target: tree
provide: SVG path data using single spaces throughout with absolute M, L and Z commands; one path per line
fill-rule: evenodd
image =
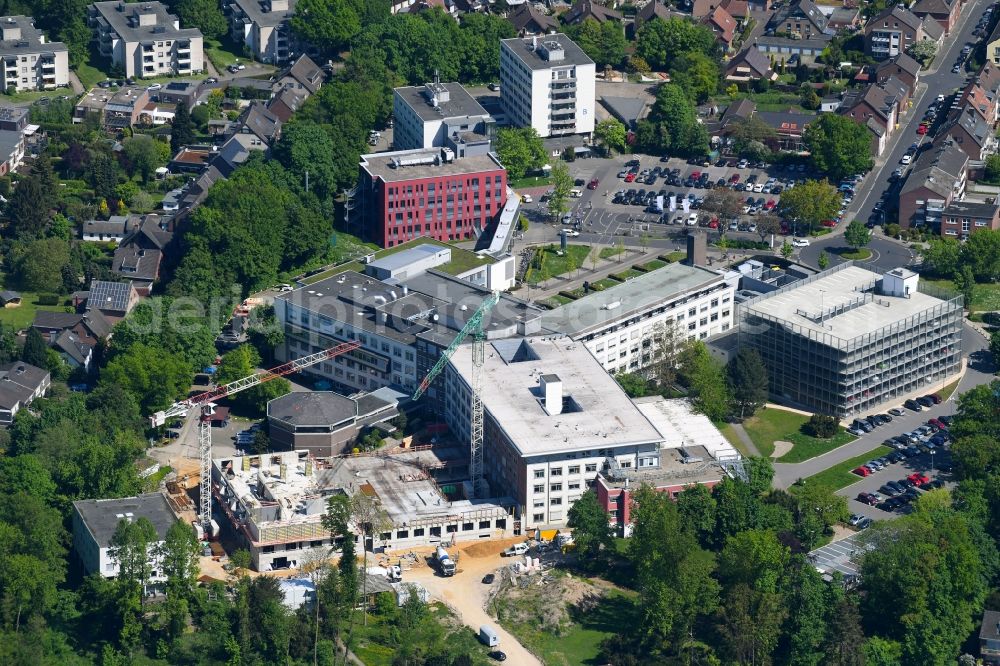
M 680 86 L 691 100 L 697 104 L 703 103 L 718 92 L 720 74 L 718 65 L 715 59 L 703 53 L 695 51 L 678 54 L 674 59 L 670 69 L 671 81 Z
M 48 223 L 50 211 L 44 203 L 47 198 L 38 179 L 29 176 L 18 183 L 5 208 L 6 217 L 10 220 L 10 232 L 16 238 L 27 239 L 36 237 L 43 233 Z
M 756 159 L 757 153 L 766 148 L 766 143 L 777 139 L 777 133 L 775 129 L 756 115 L 753 115 L 734 123 L 731 136 L 734 142 L 734 147 L 738 154 L 745 156 L 751 152 Z
M 640 374 L 623 372 L 615 375 L 615 379 L 629 397 L 641 397 L 647 395 L 647 380 Z
M 530 170 L 540 169 L 545 162 L 546 152 L 540 138 L 534 128 L 503 128 L 497 131 L 496 140 L 496 151 L 501 162 L 513 179 L 521 178 Z
M 725 595 L 718 616 L 718 628 L 724 643 L 726 650 L 735 663 L 746 664 L 769 663 L 769 657 L 777 645 L 780 636 L 781 626 L 787 614 L 782 597 L 777 593 L 755 590 L 743 582 L 730 587 Z
M 993 330 L 990 336 L 989 346 L 991 354 L 993 355 L 994 361 L 1000 363 L 1000 330 Z
M 984 282 L 994 282 L 1000 279 L 1000 231 L 995 231 L 991 229 L 983 229 L 972 233 L 962 247 L 960 254 L 963 264 L 968 265 L 977 281 Z
M 251 375 L 255 373 L 261 362 L 260 356 L 252 345 L 244 344 L 228 352 L 223 356 L 217 372 L 216 380 L 218 384 L 225 384 Z M 266 409 L 267 402 L 290 392 L 291 388 L 287 380 L 278 378 L 245 390 L 231 398 L 234 404 L 241 409 L 255 413 L 263 413 Z
M 141 608 L 152 574 L 152 565 L 150 561 L 150 548 L 157 538 L 156 529 L 146 517 L 140 517 L 133 521 L 121 519 L 110 541 L 110 558 L 118 568 L 116 581 L 117 593 L 117 611 L 120 616 L 121 632 L 119 640 L 123 647 L 130 651 L 138 647 L 142 630 L 141 617 Z
M 579 24 L 567 27 L 566 32 L 595 63 L 599 69 L 608 66 L 618 66 L 624 58 L 627 44 L 622 26 L 619 22 L 611 21 L 600 23 L 589 17 Z
M 688 155 L 705 155 L 708 150 L 708 135 L 703 125 L 699 123 L 695 106 L 680 86 L 669 83 L 660 86 L 657 92 L 656 100 L 647 119 L 640 121 L 637 125 L 637 142 L 641 148 L 655 152 L 662 152 L 666 151 Z
M 171 404 L 190 388 L 191 376 L 191 368 L 182 356 L 142 344 L 136 344 L 123 353 L 115 353 L 101 374 L 100 383 L 105 386 L 119 385 L 137 400 L 144 411 L 148 412 L 163 408 Z
M 573 534 L 576 551 L 580 556 L 578 561 L 586 568 L 595 569 L 608 553 L 614 551 L 614 535 L 605 511 L 593 490 L 587 490 L 572 506 L 568 515 L 568 526 L 574 530 Z
M 857 249 L 867 246 L 871 240 L 871 231 L 865 225 L 855 219 L 846 228 L 844 236 L 849 245 Z
M 824 249 L 820 254 L 817 260 L 817 264 L 820 270 L 826 270 L 829 266 L 830 261 L 828 255 Z
M 621 152 L 625 151 L 626 141 L 626 128 L 621 122 L 613 118 L 598 122 L 595 128 L 594 133 L 595 138 L 606 148 L 609 154 L 614 150 Z
M 757 228 L 757 232 L 761 239 L 761 242 L 765 242 L 768 236 L 779 234 L 781 231 L 781 219 L 775 214 L 768 213 L 759 215 L 756 220 Z
M 181 103 L 177 105 L 174 118 L 171 127 L 171 151 L 175 154 L 179 152 L 181 148 L 192 143 L 195 137 L 194 126 L 191 116 L 186 104 Z
M 804 428 L 811 436 L 824 439 L 832 437 L 836 434 L 839 429 L 839 424 L 836 417 L 820 414 L 813 414 L 804 426 Z
M 166 578 L 166 588 L 167 602 L 165 611 L 167 632 L 174 639 L 182 633 L 187 622 L 189 603 L 193 600 L 198 578 L 200 549 L 196 534 L 192 526 L 182 521 L 177 521 L 168 529 L 163 542 L 156 550 L 158 557 L 161 558 L 163 574 Z
M 664 69 L 678 54 L 696 52 L 712 57 L 717 57 L 719 48 L 712 30 L 687 19 L 673 17 L 667 20 L 657 18 L 643 23 L 637 35 L 636 54 L 649 64 L 653 69 Z
M 833 493 L 833 492 L 817 483 L 807 482 L 795 488 L 795 497 L 797 501 L 796 512 L 796 535 L 800 540 L 803 546 L 810 549 L 816 546 L 823 535 L 828 532 L 831 526 L 839 521 L 845 521 L 849 516 L 846 499 Z
M 967 264 L 963 264 L 960 270 L 955 274 L 954 279 L 956 285 L 959 289 L 963 297 L 964 308 L 971 311 L 975 290 L 976 282 L 972 267 Z
M 552 183 L 552 189 L 549 198 L 548 205 L 548 209 L 553 221 L 559 221 L 568 210 L 569 195 L 573 187 L 573 179 L 565 162 L 559 161 L 553 165 L 551 173 Z
M 212 38 L 219 38 L 226 34 L 227 28 L 227 22 L 218 4 L 209 0 L 178 0 L 172 7 L 184 27 L 197 28 L 205 35 Z
M 362 27 L 360 5 L 363 0 L 303 0 L 296 5 L 295 12 L 289 23 L 292 30 L 306 41 L 314 45 L 330 55 L 335 55 L 349 46 L 352 40 L 361 33 Z
M 804 183 L 782 193 L 781 200 L 788 218 L 804 225 L 809 231 L 818 228 L 822 221 L 834 218 L 841 204 L 841 198 L 836 188 L 826 181 L 808 180 Z
M 69 244 L 64 240 L 56 238 L 46 238 L 15 245 L 12 254 L 13 271 L 21 288 L 31 291 L 52 292 L 60 292 L 63 284 L 62 274 L 65 268 L 69 263 L 70 257 Z
M 754 348 L 743 347 L 727 366 L 727 374 L 729 391 L 736 406 L 741 419 L 751 416 L 766 403 L 768 394 L 768 377 L 766 368 L 758 352 Z
M 779 251 L 782 257 L 787 260 L 791 257 L 794 252 L 794 247 L 788 242 L 786 241 L 780 246 Z
M 915 42 L 908 49 L 908 54 L 920 63 L 924 68 L 932 61 L 936 54 L 937 48 L 937 43 L 932 40 L 926 39 Z
M 817 168 L 826 173 L 834 180 L 853 174 L 866 172 L 872 168 L 873 162 L 870 151 L 870 133 L 866 127 L 845 116 L 837 114 L 821 114 L 817 120 L 807 126 L 803 136 L 803 140 L 808 149 Z
M 27 332 L 24 345 L 21 356 L 21 360 L 31 365 L 42 368 L 46 368 L 48 346 L 41 334 L 36 328 L 30 327 Z
M 693 403 L 696 409 L 713 420 L 720 421 L 728 415 L 730 398 L 723 366 L 710 355 L 702 343 L 695 355 L 691 373 L 688 379 L 694 396 Z
M 650 375 L 660 388 L 666 388 L 675 383 L 677 376 L 677 370 L 681 353 L 689 345 L 676 323 L 672 321 L 659 323 L 654 326 L 652 337 L 650 363 L 646 366 Z
M 683 489 L 677 498 L 677 507 L 683 526 L 687 529 L 696 537 L 703 547 L 710 547 L 716 524 L 716 501 L 711 492 L 707 487 L 701 484 L 691 484 Z
M 161 150 L 157 145 L 158 141 L 148 135 L 137 135 L 124 140 L 123 149 L 125 154 L 132 166 L 131 173 L 138 173 L 144 183 L 148 181 L 154 170 L 161 164 Z
M 118 181 L 118 165 L 115 159 L 109 155 L 102 152 L 94 156 L 90 161 L 88 179 L 95 192 L 95 196 L 107 200 L 113 198 Z
M 706 193 L 701 208 L 717 215 L 721 221 L 726 221 L 739 214 L 742 210 L 744 204 L 743 199 L 739 192 L 725 188 L 713 189 Z M 723 226 L 720 222 L 720 229 Z
M 953 276 L 959 269 L 961 246 L 957 239 L 950 239 L 932 238 L 926 247 L 922 250 L 923 264 L 925 268 L 940 276 Z
M 991 154 L 986 158 L 985 167 L 985 176 L 984 180 L 992 184 L 996 184 L 1000 183 L 1000 154 Z

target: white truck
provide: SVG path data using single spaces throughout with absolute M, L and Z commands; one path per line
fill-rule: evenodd
M 437 546 L 435 553 L 435 557 L 441 576 L 448 577 L 455 575 L 456 567 L 454 562 L 450 557 L 446 549 L 441 546 Z
M 527 553 L 529 549 L 528 545 L 525 543 L 516 543 L 501 553 L 503 557 L 521 556 Z

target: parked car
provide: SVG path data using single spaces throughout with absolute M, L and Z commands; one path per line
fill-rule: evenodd
M 810 244 L 809 240 L 802 238 L 794 238 L 792 241 L 792 245 L 795 247 L 808 247 Z
M 904 406 L 909 409 L 918 412 L 922 411 L 923 407 L 916 401 L 912 399 L 905 400 Z
M 928 483 L 931 479 L 924 474 L 919 472 L 915 472 L 906 478 L 918 486 L 920 485 Z
M 869 493 L 862 492 L 855 498 L 860 502 L 867 505 L 872 506 L 876 505 L 878 503 L 878 499 L 873 495 Z
M 853 473 L 858 475 L 862 477 L 867 477 L 873 472 L 864 466 L 860 466 L 852 470 Z

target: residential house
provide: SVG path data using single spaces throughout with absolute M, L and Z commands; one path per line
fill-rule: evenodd
M 18 361 L 0 366 L 0 426 L 7 426 L 11 424 L 17 412 L 31 404 L 34 399 L 41 397 L 46 393 L 51 384 L 51 377 L 48 371 L 23 362 Z
M 157 536 L 148 546 L 149 587 L 143 592 L 149 594 L 153 589 L 161 587 L 166 580 L 162 559 L 161 551 L 167 532 L 177 520 L 163 493 L 155 492 L 128 498 L 79 500 L 73 503 L 73 547 L 82 564 L 85 575 L 97 574 L 105 578 L 117 577 L 120 563 L 115 556 L 112 540 L 121 522 L 131 523 L 141 518 L 149 520 Z
M 793 2 L 783 9 L 778 10 L 772 17 L 768 24 L 768 28 L 775 34 L 782 34 L 800 39 L 816 38 L 828 33 L 828 18 L 812 0 L 798 0 L 798 2 Z
M 861 26 L 861 14 L 860 9 L 856 6 L 845 6 L 836 8 L 829 16 L 827 22 L 827 29 L 837 32 L 844 31 L 853 31 Z
M 865 25 L 865 46 L 867 54 L 879 61 L 891 58 L 906 51 L 919 41 L 930 40 L 939 45 L 943 37 L 944 30 L 937 21 L 930 19 L 922 19 L 900 5 L 895 5 L 884 10 Z
M 979 639 L 980 657 L 982 658 L 984 666 L 1000 666 L 1000 612 L 992 610 L 985 610 L 983 614 L 981 629 L 979 635 Z
M 966 187 L 969 156 L 953 141 L 945 141 L 920 156 L 899 192 L 899 223 L 902 228 L 919 227 L 938 228 L 944 209 L 954 201 L 963 199 Z
M 748 46 L 738 53 L 727 63 L 725 75 L 726 81 L 747 84 L 753 81 L 762 80 L 775 81 L 778 77 L 771 67 L 770 58 L 753 46 Z
M 742 28 L 746 23 L 751 17 L 750 11 L 751 5 L 747 0 L 722 0 L 719 6 L 721 7 L 734 18 Z
M 703 20 L 704 25 L 711 28 L 717 39 L 724 47 L 727 52 L 732 46 L 733 42 L 737 35 L 737 21 L 723 9 L 717 6 L 710 15 Z
M 844 95 L 841 107 L 838 112 L 866 125 L 871 118 L 888 135 L 895 127 L 901 101 L 892 93 L 879 85 L 870 85 L 861 91 L 850 91 Z M 885 145 L 873 145 L 873 154 L 878 155 Z
M 535 7 L 534 3 L 526 2 L 512 8 L 506 16 L 507 21 L 511 23 L 519 37 L 530 37 L 536 35 L 542 35 L 560 30 L 560 24 L 558 20 L 539 11 Z
M 890 77 L 894 77 L 906 84 L 910 91 L 911 98 L 919 80 L 920 64 L 907 54 L 901 52 L 881 62 L 875 67 L 874 76 L 876 83 L 882 83 Z
M 181 28 L 178 18 L 168 12 L 166 6 L 160 2 L 125 3 L 119 0 L 107 0 L 89 5 L 87 9 L 89 23 L 100 55 L 107 58 L 128 77 L 146 78 L 168 75 L 191 75 L 204 70 L 202 31 L 194 28 Z
M 186 173 L 193 174 L 197 174 L 204 170 L 217 153 L 215 147 L 205 146 L 192 146 L 183 146 L 168 163 L 167 167 L 171 173 L 176 174 Z
M 725 109 L 720 117 L 719 123 L 720 128 L 726 135 L 734 126 L 742 123 L 751 117 L 756 113 L 756 104 L 751 100 L 745 98 L 741 98 L 736 100 Z
M 44 33 L 35 28 L 32 18 L 21 15 L 0 18 L 0 60 L 5 65 L 0 72 L 0 92 L 10 93 L 29 90 L 45 90 L 69 86 L 69 72 L 68 47 L 62 42 L 47 42 Z
M 980 118 L 990 126 L 996 126 L 998 120 L 1000 108 L 1000 96 L 983 88 L 977 80 L 972 80 L 962 92 L 959 98 L 959 106 L 965 111 L 970 111 Z
M 129 282 L 117 282 L 95 280 L 91 282 L 87 304 L 88 309 L 100 311 L 105 317 L 120 319 L 129 313 L 139 301 L 139 295 L 134 286 Z
M 985 53 L 987 61 L 1000 66 L 1000 21 L 991 33 L 985 40 Z
M 140 296 L 149 296 L 151 292 L 153 283 L 157 280 L 162 256 L 162 252 L 158 250 L 126 246 L 117 248 L 113 256 L 111 272 L 117 276 L 131 281 L 132 285 Z
M 784 62 L 789 67 L 801 62 L 804 65 L 812 65 L 828 46 L 830 37 L 828 35 L 815 38 L 803 39 L 795 39 L 786 37 L 763 35 L 755 40 L 754 47 L 768 57 L 773 56 L 776 61 Z
M 325 71 L 307 55 L 303 54 L 296 59 L 294 63 L 272 78 L 277 90 L 287 90 L 302 91 L 307 96 L 316 94 L 322 86 L 326 78 Z
M 152 118 L 147 107 L 150 101 L 150 92 L 147 88 L 139 86 L 126 86 L 110 96 L 103 107 L 102 120 L 104 127 L 109 130 L 119 130 L 129 128 L 141 124 L 152 125 Z M 142 118 L 145 112 L 147 118 Z
M 22 303 L 22 297 L 20 293 L 12 290 L 4 290 L 0 292 L 0 307 L 7 309 L 20 307 Z
M 576 0 L 569 11 L 562 15 L 562 20 L 565 25 L 573 25 L 581 23 L 589 18 L 601 23 L 610 21 L 621 22 L 623 17 L 621 13 L 612 8 L 593 0 Z
M 153 93 L 154 100 L 160 104 L 177 106 L 182 104 L 186 106 L 189 111 L 193 109 L 197 102 L 201 94 L 205 90 L 200 82 L 196 81 L 171 81 L 166 83 L 158 90 Z
M 942 237 L 951 238 L 967 239 L 971 233 L 983 229 L 990 229 L 995 231 L 1000 229 L 1000 207 L 995 203 L 986 203 L 964 202 L 955 201 L 945 207 L 941 217 L 941 226 L 940 233 Z
M 639 30 L 644 23 L 655 18 L 665 21 L 669 19 L 672 15 L 671 10 L 660 0 L 650 0 L 637 11 L 632 26 L 632 36 L 637 35 Z
M 267 103 L 267 109 L 283 123 L 288 122 L 294 114 L 298 111 L 308 98 L 304 91 L 297 91 L 290 89 L 285 89 L 280 92 Z
M 988 124 L 972 107 L 967 106 L 962 108 L 960 114 L 946 123 L 939 131 L 935 141 L 936 145 L 951 139 L 966 154 L 971 161 L 983 161 L 991 153 L 996 152 L 997 140 L 992 125 Z
M 68 330 L 64 330 L 56 336 L 51 346 L 71 369 L 82 368 L 85 372 L 90 370 L 95 347 Z
M 74 345 L 85 345 L 90 351 L 102 340 L 106 339 L 112 332 L 113 323 L 98 310 L 90 310 L 80 313 L 37 311 L 31 327 L 39 332 L 46 340 L 49 345 L 55 347 L 60 338 L 64 338 L 68 341 L 72 341 Z M 85 357 L 89 357 L 89 351 L 77 350 L 71 353 L 75 356 L 78 352 Z M 65 334 L 69 334 L 70 338 L 65 338 Z M 63 352 L 57 346 L 57 351 Z
M 115 215 L 106 220 L 90 220 L 84 223 L 81 229 L 81 240 L 89 242 L 120 242 L 133 228 L 135 221 L 132 216 L 124 215 Z
M 262 103 L 256 102 L 249 105 L 241 115 L 237 122 L 239 128 L 238 133 L 255 137 L 257 141 L 254 145 L 259 149 L 266 150 L 280 138 L 281 128 L 281 120 Z
M 814 114 L 804 113 L 790 111 L 786 112 L 771 112 L 757 111 L 755 116 L 773 128 L 776 133 L 776 138 L 766 141 L 772 150 L 779 150 L 800 151 L 804 149 L 803 142 L 803 137 L 806 127 L 818 117 Z
M 949 33 L 958 20 L 963 2 L 959 0 L 918 0 L 910 9 L 914 15 L 922 19 L 926 18 L 934 20 L 941 26 L 945 33 Z
M 289 25 L 289 20 L 295 13 L 296 0 L 231 0 L 224 3 L 224 9 L 229 18 L 230 26 L 230 36 L 238 43 L 242 43 L 255 59 L 263 62 L 282 65 L 307 46 L 297 40 Z
M 898 114 L 903 112 L 908 107 L 912 89 L 902 80 L 894 76 L 890 76 L 875 85 L 881 88 L 897 102 L 897 120 Z M 889 128 L 890 131 L 895 128 Z
M 15 171 L 22 165 L 25 152 L 25 133 L 18 131 L 0 130 L 0 177 Z

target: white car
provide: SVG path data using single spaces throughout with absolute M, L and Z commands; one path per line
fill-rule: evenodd
M 686 226 L 693 226 L 697 225 L 698 221 L 698 215 L 695 213 L 691 213 L 688 217 L 686 221 Z
M 945 101 L 946 98 L 944 94 L 939 94 L 936 99 L 937 99 L 937 102 L 941 102 Z
M 762 193 L 762 192 L 764 188 L 764 184 L 762 183 L 758 183 L 753 186 L 753 192 L 756 193 Z
M 571 237 L 577 237 L 581 235 L 578 231 L 570 229 L 562 229 L 561 233 L 565 233 L 566 236 Z
M 529 194 L 523 194 L 521 198 L 523 203 L 528 204 L 533 203 L 533 199 L 531 195 Z
M 905 166 L 906 166 L 910 164 L 912 160 L 912 156 L 908 154 L 906 154 L 900 159 L 900 163 Z
M 792 245 L 795 247 L 807 247 L 811 244 L 807 239 L 803 238 L 794 238 L 792 241 Z

